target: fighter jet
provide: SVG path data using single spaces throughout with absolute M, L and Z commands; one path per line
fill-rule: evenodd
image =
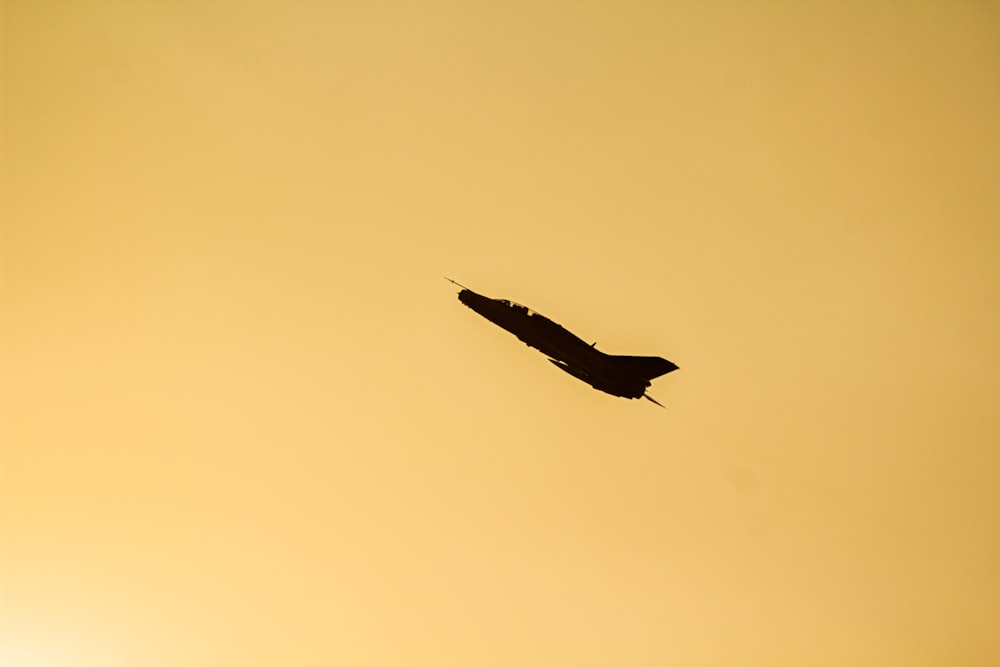
M 516 336 L 527 345 L 545 354 L 556 367 L 600 390 L 609 394 L 630 399 L 643 397 L 660 406 L 665 407 L 645 392 L 653 379 L 678 369 L 677 364 L 660 357 L 610 355 L 596 349 L 596 343 L 589 344 L 553 321 L 524 306 L 505 299 L 494 299 L 479 294 L 450 279 L 445 278 L 461 288 L 457 298 L 467 307 Z

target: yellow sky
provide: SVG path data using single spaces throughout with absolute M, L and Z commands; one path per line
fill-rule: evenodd
M 2 4 L 2 617 L 4 664 L 28 666 L 268 667 L 272 666 L 991 666 L 1000 658 L 1000 486 L 1000 4 L 987 2 L 367 2 L 7 0 Z M 445 274 L 487 295 L 524 302 L 610 353 L 663 355 L 681 366 L 650 390 L 671 411 L 594 392 L 460 304 Z

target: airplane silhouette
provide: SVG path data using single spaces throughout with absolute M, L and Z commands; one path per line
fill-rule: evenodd
M 600 390 L 609 394 L 630 399 L 643 397 L 662 407 L 666 407 L 645 392 L 653 379 L 678 369 L 677 365 L 661 357 L 609 355 L 596 349 L 596 343 L 588 344 L 558 324 L 522 305 L 503 299 L 493 299 L 476 293 L 451 279 L 445 278 L 461 288 L 457 298 L 467 307 L 516 336 L 527 345 L 545 354 L 556 367 Z

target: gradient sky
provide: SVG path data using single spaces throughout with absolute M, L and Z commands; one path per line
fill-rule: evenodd
M 987 2 L 550 2 L 6 1 L 2 3 L 2 613 L 4 664 L 21 667 L 520 666 L 979 666 L 1000 661 L 1000 119 L 1000 4 Z M 462 306 L 445 274 L 487 295 L 525 303 L 611 353 L 664 355 L 682 369 L 655 382 L 651 393 L 671 410 L 601 394 L 553 368 L 538 354 Z

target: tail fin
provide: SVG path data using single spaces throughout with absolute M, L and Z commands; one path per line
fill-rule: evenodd
M 678 369 L 677 365 L 661 357 L 639 356 L 628 356 L 610 355 L 614 362 L 631 374 L 647 380 L 651 380 Z

